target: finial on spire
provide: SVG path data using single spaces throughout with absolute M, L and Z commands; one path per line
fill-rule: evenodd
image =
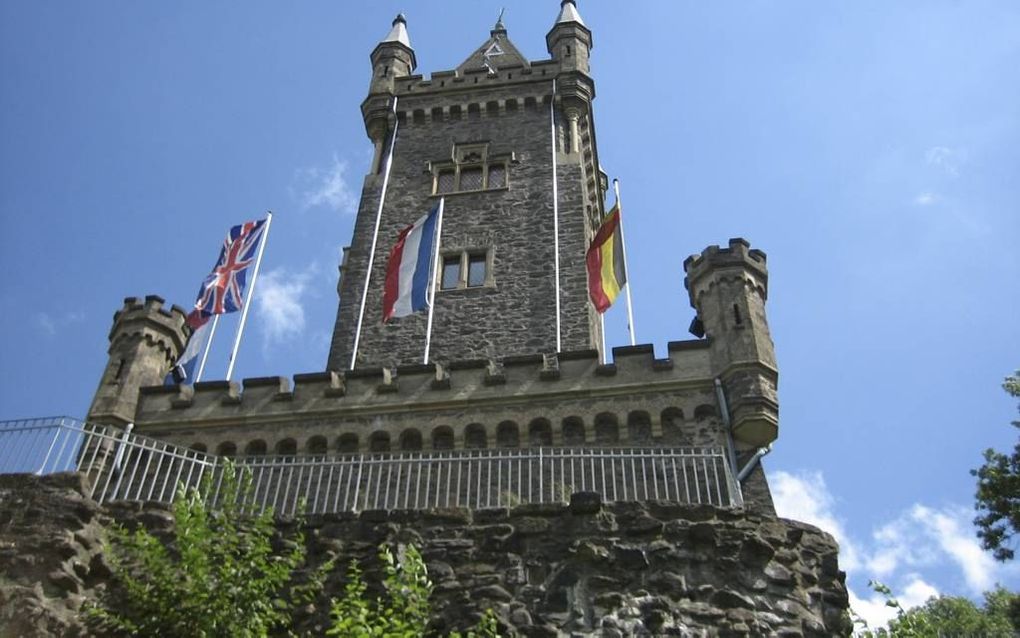
M 506 28 L 503 22 L 503 17 L 506 9 L 505 7 L 500 10 L 497 21 L 492 30 L 492 34 L 499 32 L 506 33 Z

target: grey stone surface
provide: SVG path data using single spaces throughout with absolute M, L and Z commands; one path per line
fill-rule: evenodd
M 466 629 L 486 608 L 495 610 L 505 636 L 762 636 L 766 635 L 849 636 L 848 596 L 832 537 L 811 526 L 748 511 L 660 504 L 601 504 L 585 495 L 575 495 L 574 504 L 484 511 L 365 512 L 361 514 L 313 516 L 303 523 L 311 565 L 333 557 L 343 566 L 353 559 L 364 567 L 370 583 L 379 577 L 378 546 L 413 542 L 423 551 L 434 585 L 435 630 Z M 169 524 L 166 507 L 115 504 L 100 508 L 83 496 L 86 487 L 77 475 L 9 475 L 0 477 L 0 636 L 87 636 L 79 616 L 84 604 L 106 593 L 117 596 L 116 584 L 110 582 L 100 540 L 105 526 L 117 521 L 166 533 Z M 325 594 L 301 613 L 294 629 L 319 635 L 327 624 L 328 597 L 339 595 L 345 583 L 344 570 L 337 567 L 327 578 Z M 295 521 L 279 521 L 280 529 L 293 530 Z M 644 530 L 638 537 L 626 532 L 636 524 Z M 543 523 L 543 532 L 534 534 L 537 520 Z

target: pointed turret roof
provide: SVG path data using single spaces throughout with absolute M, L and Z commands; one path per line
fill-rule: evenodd
M 490 37 L 457 67 L 458 74 L 466 70 L 474 70 L 482 68 L 489 68 L 492 72 L 502 67 L 523 65 L 529 66 L 528 60 L 508 38 L 501 14 L 498 20 L 490 32 Z
M 406 25 L 406 17 L 401 13 L 397 15 L 392 24 L 392 28 L 388 34 L 381 42 L 396 42 L 412 49 Z
M 560 12 L 555 24 L 571 22 L 575 22 L 586 27 L 586 26 L 577 9 L 575 0 L 562 0 Z

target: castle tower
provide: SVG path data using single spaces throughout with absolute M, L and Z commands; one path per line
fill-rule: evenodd
M 122 426 L 134 421 L 140 388 L 161 384 L 173 362 L 184 349 L 190 329 L 186 327 L 186 312 L 177 305 L 168 310 L 163 307 L 164 299 L 150 294 L 142 303 L 133 297 L 125 299 L 122 309 L 116 312 L 109 336 L 108 361 L 87 416 L 90 422 Z
M 765 310 L 768 287 L 768 277 L 765 252 L 752 248 L 745 239 L 730 239 L 728 249 L 710 245 L 700 256 L 691 256 L 683 263 L 686 273 L 685 286 L 702 328 L 707 335 L 710 344 L 712 375 L 722 381 L 730 408 L 733 434 L 739 443 L 748 446 L 764 446 L 777 438 L 778 430 L 777 366 Z
M 602 341 L 597 317 L 588 304 L 584 253 L 601 218 L 606 181 L 598 167 L 591 108 L 595 85 L 588 74 L 591 37 L 572 0 L 565 1 L 547 39 L 552 60 L 528 61 L 511 41 L 502 19 L 490 30 L 489 37 L 454 70 L 433 72 L 430 79 L 410 74 L 417 64 L 402 15 L 372 54 L 373 76 L 362 110 L 367 132 L 377 151 L 364 182 L 352 241 L 342 266 L 339 311 L 327 365 L 330 370 L 349 369 L 372 246 L 376 216 L 382 191 L 388 147 L 396 128 L 392 163 L 367 290 L 356 367 L 420 363 L 425 343 L 426 315 L 422 313 L 381 323 L 386 258 L 400 231 L 445 198 L 431 350 L 435 362 L 557 352 L 556 292 L 553 200 L 555 167 L 558 210 L 560 322 L 561 351 L 594 349 Z

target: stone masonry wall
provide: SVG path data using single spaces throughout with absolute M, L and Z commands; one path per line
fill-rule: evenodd
M 367 570 L 370 580 L 378 572 L 377 549 L 380 544 L 413 543 L 421 548 L 436 586 L 433 598 L 436 631 L 470 626 L 484 608 L 497 612 L 504 635 L 541 636 L 849 636 L 848 600 L 833 538 L 814 527 L 792 521 L 735 510 L 661 503 L 600 503 L 593 494 L 574 494 L 570 505 L 522 506 L 512 509 L 405 512 L 366 511 L 359 514 L 319 516 L 304 523 L 312 563 L 334 557 L 342 564 L 356 558 Z M 82 496 L 84 486 L 77 475 L 42 476 L 0 476 L 0 636 L 87 636 L 77 615 L 83 604 L 108 586 L 109 571 L 100 546 L 103 527 L 114 520 L 166 531 L 172 520 L 166 508 L 117 503 L 103 509 Z M 326 600 L 305 608 L 295 627 L 320 636 L 326 624 Z M 342 591 L 344 569 L 337 569 L 326 585 L 332 596 Z M 295 521 L 280 521 L 280 529 L 293 529 Z
M 538 75 L 525 83 L 492 86 L 476 85 L 454 94 L 412 94 L 400 97 L 401 118 L 379 234 L 359 348 L 359 365 L 391 365 L 421 362 L 425 342 L 426 316 L 423 312 L 382 324 L 382 298 L 387 256 L 400 230 L 428 211 L 438 201 L 426 163 L 449 161 L 455 144 L 489 142 L 489 157 L 515 155 L 508 167 L 508 188 L 446 195 L 441 251 L 492 250 L 493 285 L 437 292 L 432 342 L 432 360 L 443 361 L 556 351 L 553 260 L 552 168 L 548 98 L 552 78 Z M 586 230 L 585 187 L 580 154 L 560 154 L 558 163 L 560 225 L 562 350 L 594 348 L 598 335 L 591 333 L 592 317 L 588 307 L 584 255 L 590 233 Z M 341 300 L 327 368 L 334 371 L 350 368 L 350 360 L 383 175 L 366 176 L 350 250 L 340 286 Z M 509 101 L 517 105 L 513 110 L 504 107 L 497 113 L 450 113 L 451 106 Z M 444 110 L 439 119 L 407 117 L 417 111 L 429 114 L 433 108 Z M 557 112 L 557 127 L 562 138 L 562 114 Z

